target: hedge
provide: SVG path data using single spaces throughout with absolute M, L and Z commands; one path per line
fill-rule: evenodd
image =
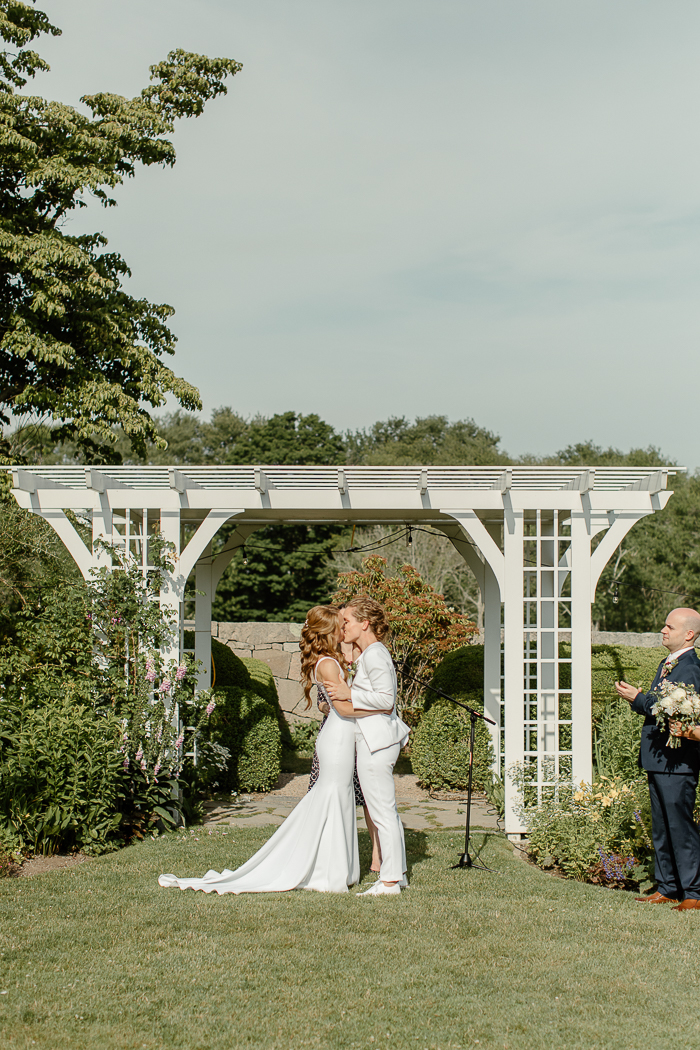
M 219 785 L 223 790 L 266 791 L 272 788 L 280 775 L 281 735 L 275 708 L 255 691 L 234 686 L 224 686 L 216 690 L 217 703 L 210 722 L 210 736 L 212 741 L 226 747 L 231 753 L 228 771 L 218 777 Z
M 435 789 L 466 789 L 468 776 L 470 719 L 466 712 L 427 690 L 424 696 L 424 714 L 413 736 L 411 747 L 411 760 L 413 769 L 423 785 Z M 483 646 L 469 645 L 448 653 L 438 666 L 432 680 L 432 685 L 479 711 L 483 711 Z M 482 720 L 476 724 L 473 775 L 473 788 L 483 791 L 490 782 L 494 755 L 489 732 Z
M 248 674 L 253 690 L 269 702 L 276 712 L 283 747 L 288 750 L 292 750 L 294 746 L 289 725 L 279 703 L 279 698 L 273 675 L 268 665 L 262 661 L 252 658 L 242 658 L 243 665 Z
M 293 746 L 290 729 L 279 705 L 279 700 L 273 676 L 267 664 L 252 658 L 240 658 L 226 645 L 212 637 L 212 676 L 214 691 L 218 694 L 220 687 L 234 687 L 251 691 L 256 693 L 268 702 L 275 711 L 283 746 L 291 750 Z M 184 637 L 185 647 L 190 649 L 194 648 L 194 632 L 186 631 Z
M 621 710 L 614 684 L 621 679 L 648 690 L 660 661 L 668 654 L 664 648 L 647 648 L 616 645 L 593 645 L 592 650 L 592 702 L 597 766 L 613 775 L 631 774 L 635 766 L 642 720 L 629 711 L 625 703 Z M 468 716 L 454 707 L 448 717 L 449 703 L 427 690 L 424 695 L 424 714 L 413 738 L 411 756 L 414 770 L 423 783 L 432 787 L 461 788 L 465 785 L 464 772 L 466 768 Z M 483 711 L 484 645 L 468 645 L 449 653 L 437 667 L 431 685 Z M 492 755 L 489 733 L 483 723 L 478 723 L 475 745 L 474 785 L 488 783 L 488 768 Z M 560 688 L 571 688 L 570 664 L 560 664 Z M 571 658 L 571 643 L 560 643 L 559 651 L 560 658 Z
M 592 700 L 604 703 L 617 697 L 613 682 L 621 679 L 637 687 L 648 689 L 659 664 L 668 654 L 664 647 L 648 648 L 617 645 L 593 645 L 592 650 Z M 459 698 L 459 694 L 472 693 L 483 695 L 483 645 L 469 645 L 456 650 L 446 656 L 437 668 L 431 684 Z M 560 688 L 571 688 L 570 664 L 561 664 L 560 669 Z M 560 643 L 558 655 L 562 658 L 571 658 L 571 643 Z M 427 690 L 424 696 L 424 710 L 428 710 L 436 698 Z
M 254 692 L 258 692 L 243 661 L 226 645 L 213 638 L 211 642 L 212 654 L 212 682 L 214 688 L 221 686 L 234 686 L 240 688 L 252 688 Z
M 439 698 L 424 715 L 413 735 L 411 746 L 411 760 L 413 771 L 424 786 L 434 789 L 466 789 L 468 783 L 470 720 L 468 713 Z M 484 790 L 491 781 L 491 769 L 494 759 L 494 755 L 489 732 L 483 721 L 479 720 L 476 725 L 473 772 L 473 787 L 477 790 Z M 476 709 L 483 710 L 483 706 L 475 696 L 468 694 L 466 701 Z

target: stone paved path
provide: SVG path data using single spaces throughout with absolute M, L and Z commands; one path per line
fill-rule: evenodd
M 265 794 L 242 795 L 229 800 L 217 800 L 205 804 L 204 825 L 227 825 L 243 827 L 279 826 L 308 790 L 309 775 L 282 774 L 274 790 Z M 412 830 L 449 829 L 463 827 L 466 819 L 466 797 L 461 795 L 434 797 L 418 786 L 415 775 L 395 775 L 397 805 L 404 827 Z M 497 816 L 483 795 L 474 795 L 472 801 L 472 827 L 493 830 L 498 828 Z M 366 828 L 362 811 L 358 809 L 358 828 Z

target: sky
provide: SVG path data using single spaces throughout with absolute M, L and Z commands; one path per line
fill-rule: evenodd
M 37 77 L 31 90 L 78 106 L 80 96 L 103 90 L 132 96 L 148 84 L 148 67 L 176 47 L 242 61 L 243 69 L 199 119 L 179 122 L 174 138 L 179 160 L 173 169 L 144 168 L 116 194 L 120 207 L 104 211 L 95 201 L 69 224 L 70 232 L 102 231 L 133 269 L 129 293 L 172 305 L 178 345 L 173 368 L 200 389 L 205 412 L 226 404 L 246 416 L 287 411 L 315 412 L 339 429 L 364 427 L 393 415 L 469 418 L 498 433 L 507 452 L 544 454 L 587 439 L 625 449 L 655 444 L 681 465 L 700 465 L 694 389 L 700 326 L 700 7 L 695 0 L 235 0 L 38 0 L 64 35 L 38 43 L 52 70 Z

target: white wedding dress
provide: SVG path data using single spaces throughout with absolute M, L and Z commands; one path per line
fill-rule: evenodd
M 258 852 L 237 870 L 210 871 L 202 878 L 181 878 L 168 874 L 161 875 L 158 881 L 161 886 L 227 894 L 274 892 L 301 889 L 340 893 L 347 892 L 349 886 L 359 882 L 359 851 L 353 781 L 355 758 L 355 720 L 341 717 L 331 705 L 329 715 L 318 737 L 316 747 L 321 771 L 313 789 L 305 795 L 275 833 Z M 327 699 L 322 686 L 316 685 L 323 697 Z

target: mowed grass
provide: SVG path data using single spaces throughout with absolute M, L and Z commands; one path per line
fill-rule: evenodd
M 158 873 L 201 875 L 209 868 L 237 867 L 267 838 L 273 829 L 245 829 L 211 837 L 202 831 L 159 839 L 57 873 L 0 881 L 0 992 L 0 1043 L 1 1047 L 103 1050 L 114 1048 L 168 1048 L 223 1050 L 242 1047 L 399 1048 L 609 1048 L 613 1050 L 699 1047 L 700 1011 L 697 1003 L 700 913 L 676 914 L 666 907 L 636 905 L 631 895 L 558 880 L 524 863 L 503 839 L 475 837 L 485 844 L 481 857 L 501 874 L 449 869 L 461 850 L 460 835 L 447 832 L 407 833 L 412 887 L 399 897 L 368 899 L 306 892 L 222 897 L 158 888 Z M 367 841 L 363 836 L 363 872 L 368 868 Z

